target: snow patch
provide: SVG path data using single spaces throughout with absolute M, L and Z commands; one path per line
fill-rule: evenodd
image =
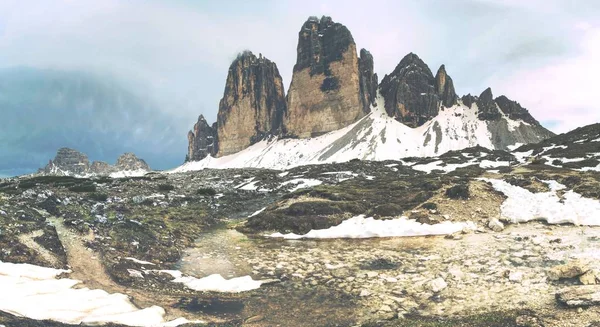
M 181 283 L 192 290 L 235 293 L 243 292 L 253 290 L 259 288 L 264 281 L 254 280 L 249 276 L 245 276 L 228 279 L 223 278 L 220 274 L 215 274 L 202 278 L 197 278 L 190 276 L 184 276 L 179 270 L 154 270 L 154 271 L 168 274 L 175 278 L 172 282 Z
M 583 197 L 579 194 L 572 191 L 566 191 L 560 198 L 556 191 L 565 189 L 565 186 L 555 181 L 544 181 L 550 188 L 551 192 L 533 193 L 523 188 L 512 185 L 502 180 L 494 179 L 481 178 L 481 180 L 491 183 L 495 190 L 502 192 L 507 198 L 501 206 L 501 217 L 506 220 L 515 223 L 526 222 L 534 220 L 543 220 L 550 224 L 556 224 L 569 223 L 577 225 L 600 226 L 600 201 Z
M 281 183 L 280 187 L 282 187 L 291 184 L 296 186 L 290 191 L 293 192 L 299 189 L 311 187 L 316 186 L 322 184 L 322 181 L 314 179 L 301 178 L 297 178 Z
M 472 222 L 450 222 L 448 221 L 433 225 L 422 224 L 414 220 L 403 217 L 387 220 L 377 220 L 371 217 L 366 218 L 363 214 L 343 221 L 341 224 L 326 229 L 318 230 L 311 230 L 307 234 L 301 235 L 291 233 L 287 234 L 273 233 L 268 237 L 290 239 L 319 239 L 342 238 L 366 238 L 389 237 L 412 236 L 437 235 L 443 235 L 450 234 L 461 231 L 465 229 L 475 229 L 476 225 Z
M 140 177 L 145 175 L 149 172 L 148 171 L 143 169 L 138 169 L 140 170 L 126 170 L 114 172 L 109 174 L 109 177 L 114 178 L 119 178 L 136 177 Z
M 92 324 L 113 323 L 131 326 L 176 326 L 191 322 L 183 318 L 177 319 L 170 322 L 164 321 L 165 310 L 158 306 L 153 306 L 143 309 L 139 309 L 131 303 L 127 295 L 118 293 L 110 294 L 100 289 L 92 290 L 85 288 L 72 288 L 81 281 L 66 278 L 56 279 L 59 275 L 70 271 L 41 267 L 28 264 L 16 264 L 0 262 L 0 288 L 4 296 L 0 296 L 0 310 L 15 315 L 38 320 L 52 320 L 68 324 Z

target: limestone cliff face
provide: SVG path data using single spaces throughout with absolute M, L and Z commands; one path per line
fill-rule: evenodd
M 218 150 L 217 136 L 216 131 L 216 124 L 215 122 L 211 128 L 202 114 L 200 115 L 192 130 L 188 132 L 188 153 L 185 161 L 199 161 L 210 155 L 215 156 Z
M 281 133 L 282 125 L 282 118 L 286 110 L 286 103 L 282 79 L 277 68 L 276 64 L 261 55 L 258 57 L 246 50 L 230 66 L 226 82 L 224 95 L 220 102 L 216 130 L 218 146 L 217 156 L 222 156 L 232 154 L 244 149 L 250 145 L 261 140 L 268 135 Z
M 397 120 L 409 126 L 414 127 L 420 126 L 438 114 L 441 105 L 449 107 L 457 103 L 457 99 L 452 80 L 447 74 L 442 64 L 435 77 L 429 68 L 416 54 L 410 53 L 403 58 L 392 73 L 385 76 L 379 86 L 381 94 L 384 98 L 386 112 Z
M 292 79 L 287 98 L 287 113 L 284 119 L 284 125 L 289 136 L 305 138 L 319 135 L 342 128 L 355 122 L 366 114 L 369 110 L 361 93 L 361 76 L 366 76 L 363 92 L 368 94 L 373 80 L 372 67 L 372 57 L 368 58 L 367 51 L 362 61 L 364 74 L 359 71 L 359 59 L 357 55 L 356 46 L 350 31 L 342 24 L 334 23 L 330 17 L 323 16 L 320 20 L 315 17 L 309 18 L 303 25 L 299 33 L 299 40 L 297 50 L 297 61 L 294 67 Z M 370 96 L 366 96 L 367 101 L 371 101 Z

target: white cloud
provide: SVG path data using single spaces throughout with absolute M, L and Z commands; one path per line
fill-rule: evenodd
M 541 121 L 555 121 L 558 125 L 554 128 L 554 132 L 565 132 L 574 128 L 600 121 L 600 110 L 598 110 L 598 77 L 600 73 L 600 28 L 593 28 L 588 25 L 583 33 L 581 42 L 575 54 L 567 58 L 561 58 L 540 67 L 527 68 L 523 67 L 510 73 L 492 77 L 490 83 L 496 91 L 501 91 L 531 110 L 534 116 Z M 578 24 L 574 27 L 580 29 L 581 24 Z

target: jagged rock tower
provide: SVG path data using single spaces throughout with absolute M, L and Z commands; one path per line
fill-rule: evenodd
M 229 69 L 223 97 L 220 101 L 217 122 L 210 126 L 201 114 L 192 131 L 188 132 L 188 151 L 187 160 L 195 161 L 200 160 L 209 155 L 220 157 L 238 152 L 259 141 L 271 135 L 280 135 L 283 131 L 282 121 L 286 110 L 285 94 L 282 79 L 275 63 L 262 56 L 256 57 L 251 51 L 244 51 L 234 60 Z
M 391 74 L 385 76 L 379 86 L 381 93 L 385 100 L 385 106 L 386 112 L 397 120 L 409 126 L 414 127 L 420 126 L 438 114 L 441 106 L 450 107 L 457 103 L 457 99 L 452 80 L 447 74 L 443 65 L 439 69 L 435 77 L 427 65 L 415 54 L 409 53 L 400 62 Z
M 373 73 L 373 58 L 367 50 L 361 50 L 361 58 L 357 57 L 356 45 L 350 31 L 343 25 L 332 21 L 331 17 L 324 16 L 320 19 L 311 16 L 303 25 L 299 33 L 299 38 L 297 50 L 297 60 L 293 70 L 293 75 L 287 98 L 287 113 L 284 119 L 284 124 L 288 136 L 303 138 L 316 136 L 345 127 L 355 122 L 369 112 L 369 105 L 374 102 L 377 77 Z

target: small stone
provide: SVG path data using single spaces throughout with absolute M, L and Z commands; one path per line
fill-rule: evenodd
M 440 278 L 437 278 L 429 282 L 429 288 L 432 292 L 437 293 L 443 290 L 444 289 L 448 286 L 444 279 Z
M 369 271 L 368 273 L 367 271 L 367 277 L 369 278 L 373 278 L 378 276 L 380 274 L 378 273 L 373 271 Z
M 509 272 L 509 277 L 508 277 L 510 281 L 515 282 L 521 282 L 523 278 L 523 273 L 519 271 Z
M 495 232 L 500 232 L 504 230 L 504 224 L 497 219 L 493 218 L 495 219 L 491 219 L 488 224 L 488 227 Z
M 379 311 L 384 312 L 392 312 L 392 308 L 388 305 L 384 305 L 386 304 L 382 305 L 379 309 Z
M 598 284 L 598 277 L 600 274 L 595 270 L 589 270 L 589 271 L 579 277 L 579 281 L 584 285 L 593 285 Z
M 362 289 L 359 295 L 361 297 L 366 297 L 370 295 L 372 295 L 370 294 L 372 293 L 367 290 L 363 289 L 363 291 Z
M 264 318 L 265 317 L 261 315 L 258 315 L 250 317 L 244 321 L 246 322 L 244 323 L 255 323 L 263 320 Z

